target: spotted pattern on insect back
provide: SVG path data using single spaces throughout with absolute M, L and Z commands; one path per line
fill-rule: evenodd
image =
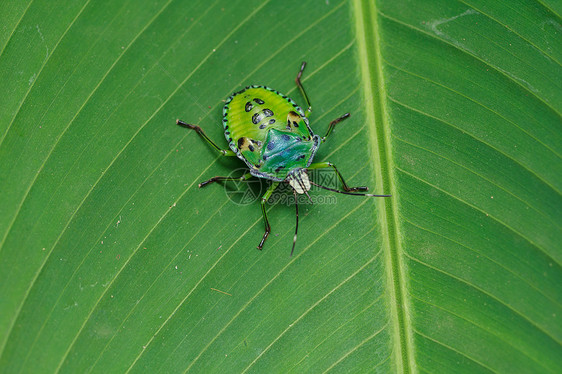
M 270 88 L 263 86 L 250 86 L 232 95 L 227 99 L 223 110 L 225 134 L 231 150 L 249 166 L 251 174 L 264 178 L 275 180 L 282 180 L 287 172 L 295 168 L 307 167 L 317 149 L 319 141 L 312 132 L 302 109 L 290 98 Z
M 252 117 L 252 123 L 257 124 L 255 125 L 259 124 L 259 128 L 264 130 L 266 126 L 267 127 L 268 123 L 271 124 L 275 122 L 274 118 L 272 123 L 271 120 L 268 120 L 263 123 L 261 122 L 263 121 L 269 117 L 271 117 L 274 115 L 273 111 L 267 108 L 266 108 L 261 111 L 262 112 L 255 113 Z
M 254 165 L 259 166 L 261 163 L 260 157 L 262 142 L 246 137 L 242 137 L 237 140 L 237 145 L 240 152 L 247 160 L 252 162 Z
M 249 150 L 247 151 L 254 152 L 257 148 L 261 148 L 262 143 L 253 139 L 246 137 L 240 137 L 237 142 L 238 148 L 239 150 L 244 151 Z
M 263 118 L 261 114 L 262 113 L 255 113 L 252 117 L 252 123 L 256 124 L 257 125 L 260 121 L 261 123 L 262 118 Z
M 291 111 L 288 113 L 287 120 L 287 129 L 289 130 L 293 127 L 297 128 L 299 127 L 299 123 L 301 120 L 301 116 L 297 113 L 293 111 Z

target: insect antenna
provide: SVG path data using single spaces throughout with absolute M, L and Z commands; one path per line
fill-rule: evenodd
M 298 208 L 298 198 L 297 194 L 295 190 L 293 190 L 295 200 L 296 220 L 295 234 L 294 235 L 293 244 L 291 252 L 290 257 L 292 257 L 295 247 L 297 238 L 298 228 L 299 217 Z
M 362 193 L 357 193 L 342 191 L 334 189 L 324 186 L 317 184 L 312 181 L 310 181 L 311 184 L 318 187 L 334 192 L 349 195 L 361 196 L 372 197 L 390 197 L 393 195 L 381 195 Z

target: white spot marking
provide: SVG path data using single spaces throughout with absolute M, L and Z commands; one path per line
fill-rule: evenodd
M 41 39 L 45 45 L 46 51 L 45 62 L 48 58 L 49 54 L 49 49 L 47 43 L 45 41 L 44 35 L 42 33 L 38 24 L 36 26 L 37 31 L 39 34 Z
M 445 39 L 453 42 L 457 45 L 461 46 L 461 44 L 457 41 L 453 39 L 442 31 L 437 28 L 444 24 L 455 20 L 462 17 L 469 15 L 480 14 L 479 12 L 473 9 L 467 9 L 466 11 L 456 16 L 448 18 L 439 19 L 427 22 L 427 24 L 431 30 L 437 35 Z
M 63 309 L 66 310 L 67 310 L 73 307 L 77 307 L 78 305 L 78 304 L 75 300 L 74 304 L 68 306 Z

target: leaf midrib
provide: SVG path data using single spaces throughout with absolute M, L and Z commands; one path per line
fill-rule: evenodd
M 387 290 L 389 299 L 390 313 L 394 351 L 394 366 L 397 372 L 406 373 L 417 372 L 413 352 L 412 329 L 409 313 L 409 303 L 405 286 L 406 280 L 401 244 L 399 238 L 400 227 L 398 219 L 396 187 L 393 171 L 393 162 L 391 154 L 390 127 L 386 102 L 385 80 L 383 75 L 379 24 L 377 20 L 377 2 L 363 2 L 359 0 L 354 0 L 353 5 L 355 16 L 359 58 L 359 63 L 361 71 L 366 112 L 366 121 L 369 128 L 368 136 L 372 154 L 376 156 L 374 162 L 374 179 L 380 182 L 377 193 L 389 193 L 394 197 L 379 200 L 377 206 L 383 241 L 383 251 L 385 255 L 385 264 L 387 272 Z

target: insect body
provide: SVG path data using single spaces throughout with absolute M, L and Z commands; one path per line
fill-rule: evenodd
M 289 98 L 265 86 L 250 86 L 230 97 L 227 101 L 223 110 L 225 134 L 231 150 L 248 165 L 250 172 L 253 176 L 279 182 L 285 181 L 290 174 L 290 181 L 295 181 L 296 176 L 304 176 L 301 171 L 307 168 L 310 164 L 321 140 L 319 136 L 313 134 L 306 117 L 301 108 Z
M 289 183 L 295 195 L 296 219 L 296 227 L 291 256 L 295 248 L 298 226 L 298 208 L 296 194 L 308 194 L 311 184 L 335 192 L 353 195 L 387 197 L 391 195 L 376 195 L 363 193 L 368 187 L 349 187 L 335 166 L 329 162 L 311 163 L 319 146 L 331 133 L 336 124 L 349 117 L 349 112 L 331 122 L 324 137 L 316 136 L 310 127 L 308 117 L 311 111 L 311 105 L 300 79 L 307 63 L 303 62 L 296 78 L 296 83 L 309 106 L 305 112 L 290 98 L 266 86 L 249 86 L 227 98 L 223 111 L 223 123 L 226 139 L 229 144 L 229 150 L 222 149 L 206 136 L 200 127 L 177 120 L 177 124 L 194 130 L 214 148 L 224 156 L 237 156 L 248 166 L 249 172 L 238 178 L 224 177 L 215 177 L 201 183 L 198 187 L 203 187 L 213 182 L 222 181 L 245 181 L 253 177 L 268 179 L 273 182 L 262 197 L 261 204 L 265 227 L 265 232 L 258 246 L 261 250 L 271 230 L 264 205 L 280 183 Z M 343 190 L 337 190 L 319 185 L 310 180 L 306 171 L 321 168 L 332 168 L 338 177 Z

